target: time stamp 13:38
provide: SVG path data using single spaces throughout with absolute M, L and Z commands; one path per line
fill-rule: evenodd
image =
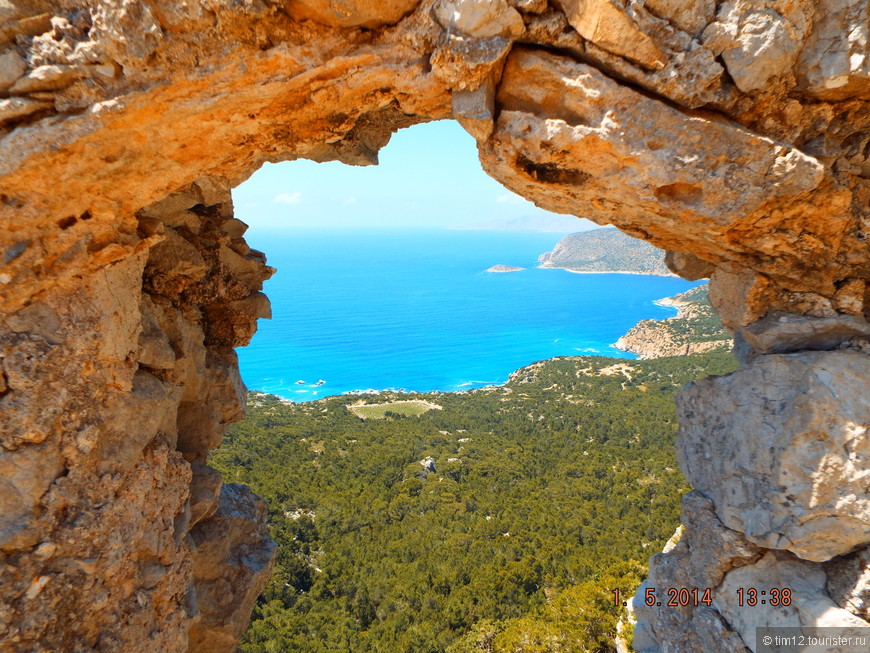
M 711 588 L 668 588 L 661 590 L 650 587 L 645 589 L 643 600 L 647 606 L 658 606 L 679 607 L 704 605 L 709 606 L 714 602 Z M 791 604 L 792 592 L 791 588 L 771 588 L 763 591 L 753 587 L 736 589 L 738 605 L 752 607 L 760 605 L 781 606 L 787 606 Z M 621 600 L 619 588 L 612 590 L 615 606 L 627 606 L 627 601 Z

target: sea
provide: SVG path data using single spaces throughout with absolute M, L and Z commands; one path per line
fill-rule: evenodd
M 458 391 L 506 382 L 511 372 L 531 363 L 556 356 L 599 355 L 633 359 L 635 355 L 613 348 L 613 343 L 640 320 L 673 316 L 676 310 L 653 303 L 699 284 L 676 278 L 628 274 L 576 274 L 562 269 L 538 269 L 538 256 L 556 246 L 560 233 L 416 229 L 319 230 L 260 230 L 250 230 L 246 236 L 252 247 L 268 252 L 268 263 L 279 270 L 263 289 L 272 301 L 273 319 L 259 321 L 259 330 L 248 347 L 238 350 L 242 375 L 247 387 L 301 403 L 331 395 L 389 390 L 420 391 Z M 497 264 L 526 268 L 518 272 L 490 273 L 485 270 Z

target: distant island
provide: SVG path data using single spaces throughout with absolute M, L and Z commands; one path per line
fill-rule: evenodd
M 616 348 L 638 354 L 643 359 L 657 358 L 669 356 L 697 354 L 717 350 L 729 350 L 733 343 L 730 334 L 722 324 L 714 312 L 709 300 L 708 285 L 704 284 L 683 293 L 657 301 L 661 305 L 670 306 L 678 309 L 678 315 L 664 320 L 642 320 L 631 329 L 614 344 Z
M 646 274 L 662 276 L 674 276 L 664 264 L 664 252 L 644 241 L 633 238 L 614 228 L 606 227 L 583 232 L 570 234 L 561 239 L 552 251 L 544 253 L 539 257 L 540 267 L 565 269 L 573 272 Z
M 499 264 L 491 267 L 486 270 L 486 272 L 491 273 L 505 273 L 521 271 L 526 268 Z

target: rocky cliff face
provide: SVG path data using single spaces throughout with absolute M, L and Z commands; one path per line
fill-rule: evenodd
M 644 359 L 701 353 L 717 349 L 731 349 L 733 345 L 730 335 L 722 326 L 709 303 L 707 286 L 703 285 L 678 295 L 661 300 L 656 303 L 677 308 L 678 312 L 676 316 L 662 320 L 642 320 L 614 343 L 616 348 L 635 353 Z
M 660 322 L 653 320 L 643 320 L 616 341 L 613 346 L 621 350 L 635 353 L 642 359 L 646 359 L 702 353 L 722 348 L 730 347 L 731 343 L 729 339 L 710 341 L 693 342 L 675 335 L 662 326 Z
M 136 213 L 141 248 L 132 256 L 47 291 L 7 318 L 0 353 L 4 380 L 2 432 L 0 546 L 2 560 L 0 624 L 5 650 L 185 650 L 188 639 L 196 650 L 232 650 L 246 623 L 256 595 L 268 577 L 274 548 L 264 523 L 265 506 L 243 486 L 222 486 L 220 475 L 206 464 L 208 450 L 217 444 L 227 424 L 243 417 L 245 394 L 233 347 L 248 343 L 258 317 L 269 317 L 269 302 L 259 291 L 271 271 L 261 253 L 250 250 L 241 238 L 245 226 L 233 218 L 228 190 L 204 180 Z
M 867 240 L 870 175 L 868 8 L 864 0 L 645 0 L 395 0 L 285 1 L 1 0 L 0 5 L 0 601 L 0 639 L 8 650 L 231 650 L 269 568 L 271 554 L 262 505 L 242 488 L 221 485 L 206 461 L 225 424 L 242 417 L 242 388 L 232 348 L 245 343 L 268 308 L 259 286 L 270 272 L 261 255 L 247 248 L 225 192 L 264 162 L 300 158 L 370 164 L 395 130 L 421 121 L 454 117 L 477 139 L 482 163 L 491 176 L 545 208 L 609 223 L 667 250 L 670 269 L 690 279 L 711 276 L 711 302 L 734 333 L 743 368 L 733 376 L 698 383 L 680 399 L 681 460 L 697 490 L 685 499 L 683 536 L 669 552 L 653 557 L 648 585 L 712 588 L 716 598 L 709 607 L 642 607 L 635 645 L 642 650 L 738 650 L 754 647 L 754 626 L 777 623 L 866 625 L 867 585 L 863 575 L 870 536 L 866 474 L 868 407 L 859 390 L 868 377 Z M 735 605 L 732 589 L 737 585 L 776 586 L 791 581 L 803 600 L 778 613 Z

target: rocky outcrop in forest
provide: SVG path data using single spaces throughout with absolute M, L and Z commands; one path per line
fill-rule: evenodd
M 261 504 L 244 489 L 221 484 L 206 462 L 226 423 L 242 418 L 243 395 L 233 348 L 245 343 L 268 308 L 259 286 L 269 273 L 261 255 L 247 249 L 226 192 L 265 162 L 300 158 L 370 165 L 393 131 L 416 123 L 454 117 L 477 139 L 481 162 L 490 176 L 543 208 L 608 224 L 666 249 L 669 269 L 688 279 L 710 278 L 710 302 L 733 333 L 741 370 L 690 386 L 679 401 L 681 465 L 697 490 L 685 498 L 682 536 L 671 550 L 652 557 L 648 587 L 710 587 L 716 599 L 704 606 L 641 606 L 634 644 L 639 650 L 732 651 L 753 648 L 755 627 L 794 623 L 868 627 L 865 564 L 870 537 L 866 467 L 870 405 L 862 389 L 868 377 L 868 204 L 870 200 L 870 62 L 865 0 L 562 0 L 284 1 L 6 0 L 0 3 L 0 574 L 0 639 L 9 651 L 68 650 L 128 651 L 231 650 L 268 571 L 272 552 Z M 734 586 L 779 587 L 792 582 L 801 600 L 777 612 L 734 605 Z

